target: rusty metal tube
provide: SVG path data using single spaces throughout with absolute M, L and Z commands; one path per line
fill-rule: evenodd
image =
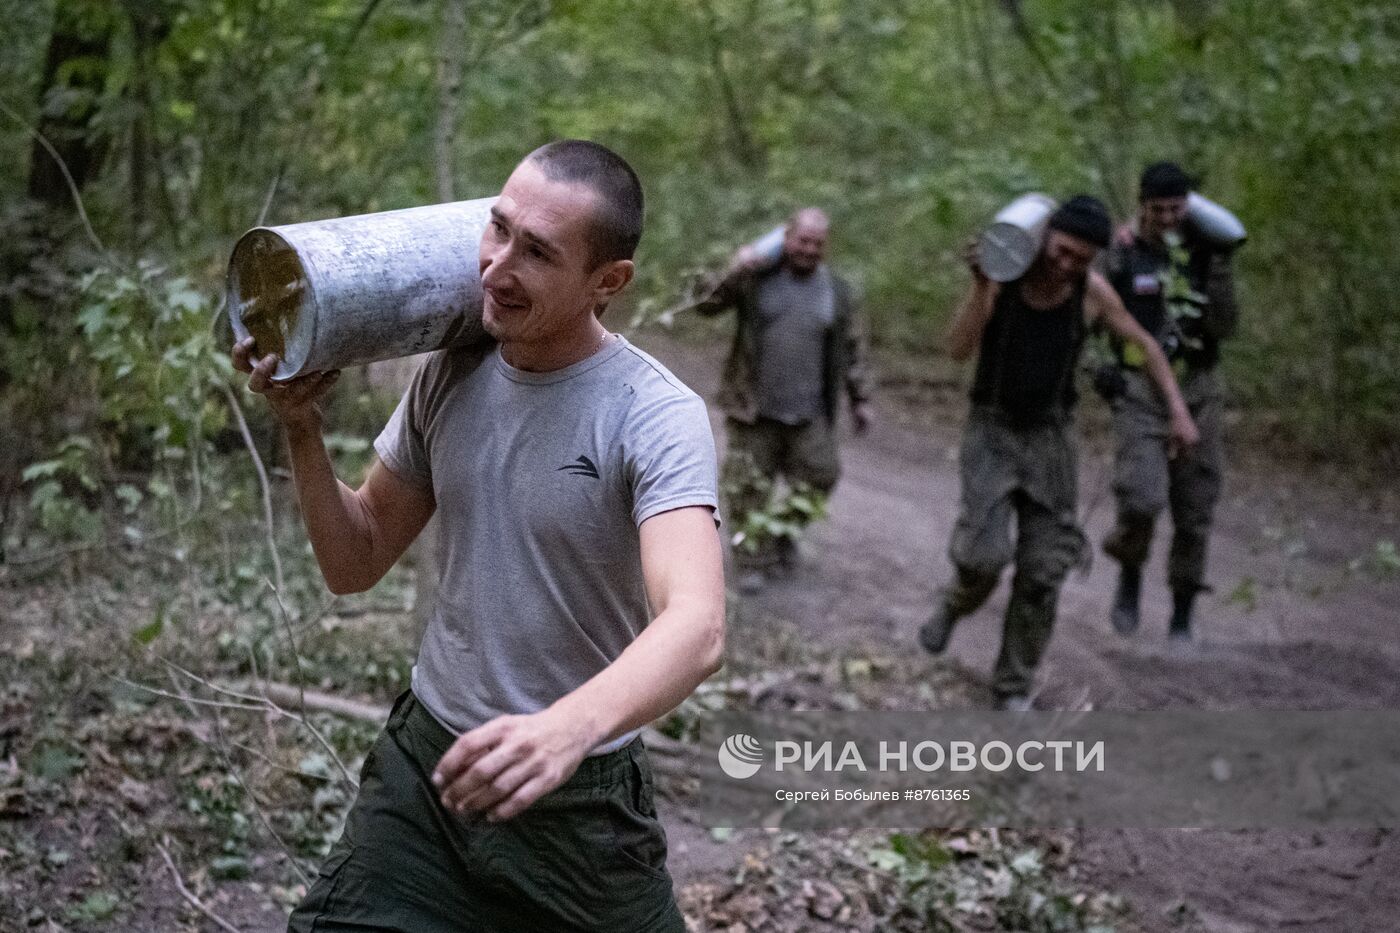
M 227 304 L 236 339 L 254 336 L 258 354 L 276 352 L 281 360 L 274 377 L 283 380 L 304 374 L 400 357 L 473 342 L 484 338 L 478 250 L 494 198 L 466 201 L 250 230 L 234 245 L 227 276 Z

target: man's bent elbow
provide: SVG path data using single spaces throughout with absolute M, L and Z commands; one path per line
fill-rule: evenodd
M 323 578 L 330 592 L 337 596 L 351 595 L 364 592 L 370 589 L 377 583 L 379 578 L 363 574 L 358 574 L 339 572 L 328 572 L 323 567 L 322 572 Z
M 705 673 L 707 677 L 719 671 L 723 667 L 726 644 L 726 627 L 723 607 L 712 613 L 707 620 L 706 635 L 702 657 Z
M 327 587 L 332 594 L 336 596 L 345 596 L 363 592 L 369 588 L 358 584 L 352 581 L 342 580 L 338 578 L 326 577 L 325 580 Z

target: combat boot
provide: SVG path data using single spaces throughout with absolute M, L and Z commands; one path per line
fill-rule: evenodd
M 1141 565 L 1120 564 L 1120 575 L 1111 615 L 1112 625 L 1115 631 L 1124 636 L 1131 635 L 1138 629 L 1140 620 L 1141 574 Z
M 796 576 L 800 558 L 799 549 L 796 541 L 792 538 L 784 536 L 777 539 L 775 548 L 776 554 L 775 564 L 770 570 L 770 575 L 778 579 L 789 580 Z
M 918 631 L 919 644 L 928 652 L 936 655 L 944 652 L 958 617 L 954 615 L 945 602 L 941 602 L 932 616 Z
M 1177 590 L 1173 591 L 1173 611 L 1169 627 L 1168 637 L 1173 640 L 1182 641 L 1189 641 L 1192 637 L 1192 616 L 1195 599 L 1198 591 L 1194 588 Z
M 997 696 L 995 706 L 998 711 L 1021 713 L 1029 712 L 1034 709 L 1033 701 L 1026 694 L 1007 694 Z

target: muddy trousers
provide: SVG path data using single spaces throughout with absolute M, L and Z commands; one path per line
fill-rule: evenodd
M 737 529 L 745 528 L 749 514 L 763 510 L 768 504 L 778 479 L 782 478 L 793 487 L 806 487 L 823 494 L 830 494 L 840 475 L 835 428 L 829 419 L 822 418 L 800 425 L 791 425 L 761 417 L 749 424 L 731 417 L 727 419 L 728 448 L 721 476 L 721 486 L 729 519 Z M 770 569 L 784 557 L 780 542 L 764 538 L 755 548 L 741 547 L 735 550 L 735 562 L 743 569 Z
M 1222 390 L 1215 370 L 1188 370 L 1181 379 L 1181 389 L 1202 437 L 1195 450 L 1168 457 L 1169 417 L 1153 383 L 1138 372 L 1128 371 L 1126 391 L 1115 401 L 1113 421 L 1117 444 L 1114 478 L 1117 518 L 1115 526 L 1103 541 L 1104 552 L 1126 566 L 1139 567 L 1148 560 L 1157 515 L 1169 508 L 1174 528 L 1167 569 L 1168 582 L 1173 591 L 1194 593 L 1203 587 L 1209 537 L 1214 509 L 1221 493 L 1223 474 Z
M 1011 593 L 1004 619 L 1002 644 L 993 675 L 993 690 L 1002 696 L 1030 694 L 1035 671 L 1049 643 L 1053 629 L 1059 592 L 1066 574 L 1083 556 L 1084 540 L 1076 522 L 1077 460 L 1069 418 L 1028 426 L 1014 424 L 993 408 L 974 407 L 965 431 L 960 462 L 961 486 L 960 510 L 948 551 L 956 572 L 953 581 L 940 591 L 941 609 L 953 620 L 974 612 L 989 598 L 1007 564 L 1015 562 Z
M 516 817 L 498 824 L 450 813 L 441 806 L 429 775 L 455 738 L 407 692 L 401 696 L 363 766 L 359 790 L 343 831 L 305 897 L 290 918 L 288 933 L 371 930 L 404 933 L 447 933 L 464 930 L 515 933 L 532 930 L 681 933 L 685 930 L 665 864 L 666 840 L 653 808 L 651 771 L 640 739 L 613 753 L 586 758 L 572 777 Z

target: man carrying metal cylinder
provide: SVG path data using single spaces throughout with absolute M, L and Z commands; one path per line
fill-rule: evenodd
M 727 416 L 728 449 L 722 475 L 727 511 L 738 527 L 756 535 L 735 550 L 741 590 L 750 594 L 760 590 L 769 574 L 791 570 L 795 554 L 791 536 L 761 537 L 751 517 L 766 508 L 779 477 L 797 489 L 828 495 L 839 478 L 837 417 L 842 397 L 848 398 L 856 432 L 867 430 L 872 418 L 865 360 L 867 351 L 862 315 L 852 287 L 825 264 L 830 225 L 827 215 L 817 208 L 805 208 L 793 214 L 772 256 L 751 245 L 740 249 L 695 310 L 710 317 L 735 308 L 737 320 L 733 347 L 724 368 L 718 402 Z
M 1233 334 L 1238 318 L 1232 271 L 1233 248 L 1243 237 L 1243 229 L 1226 212 L 1193 194 L 1191 178 L 1175 163 L 1162 162 L 1149 166 L 1141 175 L 1138 214 L 1134 224 L 1120 233 L 1108 255 L 1107 277 L 1133 317 L 1155 338 L 1171 362 L 1202 438 L 1199 446 L 1170 458 L 1166 430 L 1168 414 L 1146 379 L 1143 356 L 1131 343 L 1117 347 L 1122 390 L 1113 401 L 1117 446 L 1114 482 L 1118 520 L 1103 543 L 1104 551 L 1120 562 L 1120 577 L 1110 619 L 1116 631 L 1127 636 L 1139 627 L 1142 566 L 1148 558 L 1156 515 L 1169 506 L 1174 528 L 1168 563 L 1168 581 L 1174 597 L 1168 636 L 1178 639 L 1190 638 L 1194 600 L 1203 586 L 1210 521 L 1221 490 L 1223 469 L 1222 388 L 1216 373 L 1220 342 Z
M 1107 210 L 1099 200 L 1080 194 L 1050 214 L 1040 250 L 1022 277 L 1000 284 L 986 275 L 973 248 L 966 255 L 974 281 L 949 330 L 949 353 L 957 361 L 979 354 L 960 458 L 961 502 L 949 549 L 956 577 L 940 591 L 934 616 L 918 631 L 919 643 L 932 654 L 944 652 L 957 620 L 981 607 L 994 589 L 1005 566 L 1013 561 L 1015 569 L 992 686 L 1000 709 L 1030 709 L 1033 675 L 1051 637 L 1060 585 L 1068 571 L 1081 560 L 1085 541 L 1076 519 L 1077 459 L 1071 421 L 1077 398 L 1073 377 L 1086 334 L 1097 321 L 1142 350 L 1147 369 L 1170 414 L 1171 442 L 1189 448 L 1198 434 L 1160 346 L 1130 316 L 1110 285 L 1089 266 L 1109 243 L 1113 229 Z
M 572 140 L 538 148 L 514 170 L 492 209 L 479 249 L 483 325 L 498 345 L 449 347 L 429 356 L 375 445 L 380 458 L 357 491 L 336 480 L 322 440 L 318 402 L 335 380 L 329 373 L 274 383 L 275 354 L 255 358 L 251 338 L 236 345 L 235 363 L 268 400 L 287 432 L 300 507 L 323 576 L 337 594 L 368 589 L 392 566 L 436 511 L 445 554 L 438 604 L 422 642 L 412 680 L 368 756 L 344 832 L 290 923 L 290 930 L 598 930 L 681 931 L 640 728 L 673 708 L 722 663 L 724 597 L 714 444 L 703 402 L 656 361 L 602 325 L 596 314 L 630 283 L 642 222 L 642 189 L 627 162 L 598 144 Z

